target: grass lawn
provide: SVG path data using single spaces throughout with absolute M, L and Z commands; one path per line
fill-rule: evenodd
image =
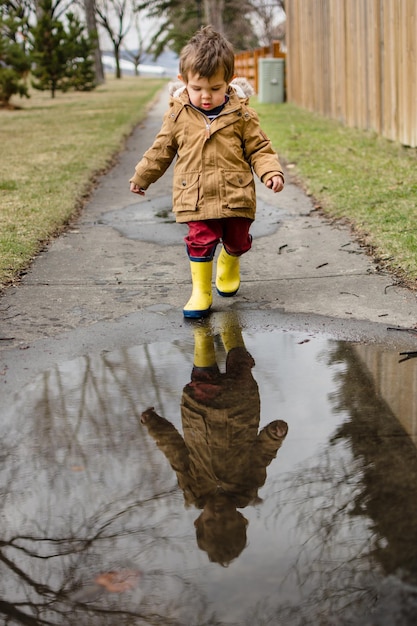
M 386 140 L 374 134 L 344 127 L 340 124 L 303 110 L 287 103 L 277 105 L 255 103 L 262 126 L 271 139 L 283 162 L 287 163 L 291 172 L 329 217 L 345 219 L 351 223 L 359 239 L 370 248 L 377 260 L 387 266 L 413 288 L 417 277 L 417 151 Z
M 0 144 L 2 148 L 0 158 L 0 287 L 9 284 L 15 280 L 47 241 L 60 232 L 79 209 L 91 190 L 95 176 L 109 168 L 133 128 L 146 114 L 147 108 L 164 81 L 159 79 L 124 77 L 120 81 L 108 76 L 104 85 L 91 92 L 59 93 L 52 100 L 49 93 L 32 91 L 30 100 L 15 99 L 12 103 L 19 107 L 14 110 L 0 110 Z

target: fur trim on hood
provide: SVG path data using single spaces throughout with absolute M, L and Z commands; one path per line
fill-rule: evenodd
M 233 88 L 239 98 L 246 99 L 253 95 L 254 95 L 255 91 L 252 86 L 247 79 L 242 77 L 238 77 L 233 79 L 229 86 Z M 175 82 L 170 82 L 168 86 L 169 90 L 169 95 L 175 98 L 179 97 L 186 87 L 182 81 L 173 81 Z
M 168 84 L 169 94 L 170 96 L 175 97 L 179 97 L 185 88 L 185 84 L 181 81 L 173 81 Z
M 234 88 L 239 98 L 248 98 L 255 94 L 255 90 L 246 78 L 242 77 L 235 77 L 229 85 Z

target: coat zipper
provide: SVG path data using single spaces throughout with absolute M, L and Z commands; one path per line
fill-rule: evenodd
M 208 119 L 204 114 L 203 112 L 197 110 L 196 107 L 192 107 L 192 105 L 188 105 L 196 111 L 201 114 L 204 119 L 205 123 L 205 138 L 208 139 L 211 137 L 211 133 L 210 126 L 211 122 Z M 228 115 L 229 114 L 235 111 L 239 107 L 235 107 L 232 111 L 228 111 Z M 224 114 L 223 110 L 218 117 Z

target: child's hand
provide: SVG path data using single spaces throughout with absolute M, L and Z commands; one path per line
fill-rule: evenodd
M 281 420 L 277 420 L 274 424 L 275 428 L 275 432 L 276 436 L 280 438 L 284 438 L 287 434 L 288 430 L 288 425 L 285 421 Z
M 132 182 L 130 184 L 130 191 L 133 193 L 143 196 L 145 195 L 145 191 L 136 184 Z
M 266 186 L 272 190 L 275 193 L 282 191 L 282 190 L 284 186 L 284 181 L 282 177 L 280 175 L 276 175 L 266 181 Z
M 146 424 L 146 423 L 149 419 L 155 415 L 154 407 L 151 407 L 149 408 L 141 414 L 141 420 L 142 424 Z

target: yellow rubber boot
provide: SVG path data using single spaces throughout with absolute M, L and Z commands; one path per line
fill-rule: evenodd
M 240 257 L 229 255 L 223 246 L 222 249 L 217 260 L 216 283 L 216 288 L 219 295 L 225 297 L 230 297 L 236 294 L 240 285 Z
M 192 294 L 189 300 L 183 309 L 183 317 L 196 319 L 206 317 L 209 313 L 212 302 L 212 269 L 213 261 L 190 261 L 190 265 L 192 282 Z
M 194 366 L 198 368 L 208 368 L 216 365 L 216 360 L 213 336 L 209 329 L 196 326 L 194 329 Z
M 234 348 L 241 347 L 245 348 L 244 339 L 243 341 L 242 330 L 237 316 L 234 312 L 229 315 L 225 315 L 222 321 L 222 326 L 220 332 L 221 337 L 226 353 L 227 353 Z

